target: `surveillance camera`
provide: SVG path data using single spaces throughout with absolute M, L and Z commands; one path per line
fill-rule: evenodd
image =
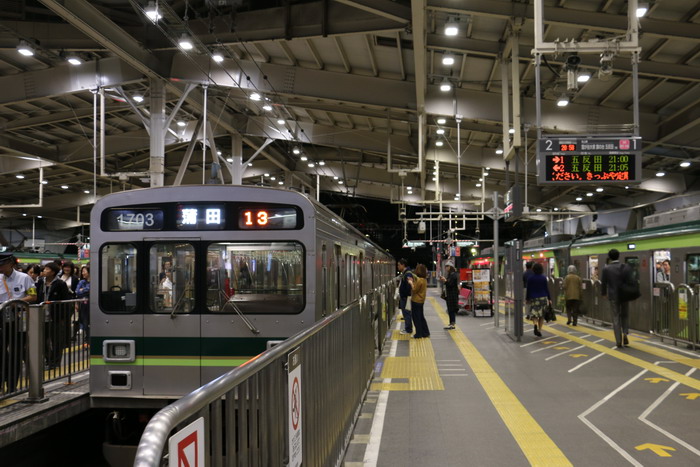
M 578 55 L 574 54 L 573 55 L 569 55 L 566 60 L 566 64 L 568 68 L 575 68 L 581 63 L 581 59 Z

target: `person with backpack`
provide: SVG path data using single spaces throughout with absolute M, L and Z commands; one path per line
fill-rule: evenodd
M 612 320 L 617 349 L 621 349 L 625 346 L 629 347 L 628 332 L 629 334 L 629 302 L 631 298 L 627 289 L 632 282 L 636 282 L 633 276 L 631 268 L 628 265 L 620 263 L 619 258 L 620 254 L 617 249 L 611 249 L 608 253 L 609 262 L 602 271 L 601 282 L 601 292 L 602 296 L 607 296 L 610 302 L 610 307 L 612 315 Z
M 399 273 L 399 308 L 401 311 L 404 319 L 405 327 L 400 333 L 409 335 L 413 333 L 413 329 L 412 316 L 409 302 L 412 291 L 411 282 L 413 279 L 413 274 L 405 257 L 398 260 L 397 266 Z

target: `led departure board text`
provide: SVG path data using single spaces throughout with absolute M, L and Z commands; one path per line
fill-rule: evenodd
M 635 180 L 635 154 L 623 154 L 621 155 L 567 155 L 545 156 L 545 181 L 554 181 L 589 182 L 602 181 L 624 181 Z

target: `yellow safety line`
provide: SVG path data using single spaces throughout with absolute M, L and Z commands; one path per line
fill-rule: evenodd
M 429 339 L 414 339 L 409 335 L 403 335 L 395 330 L 392 334 L 392 340 L 407 340 L 409 344 L 409 357 L 386 357 L 383 366 L 380 377 L 384 379 L 407 379 L 408 382 L 372 383 L 371 390 L 394 390 L 411 391 L 444 390 L 444 385 L 439 373 L 432 344 Z
M 458 328 L 449 333 L 474 373 L 495 408 L 532 466 L 568 466 L 573 465 L 537 422 L 476 348 Z M 448 324 L 448 318 L 442 307 L 434 298 L 430 297 L 434 308 L 444 324 Z
M 605 346 L 591 342 L 586 340 L 558 330 L 548 326 L 548 331 L 556 335 L 586 346 L 597 351 L 608 355 L 644 369 L 697 390 L 700 390 L 700 380 L 695 379 L 669 369 L 654 364 L 628 354 L 626 350 L 611 349 Z M 684 364 L 691 366 L 696 366 L 689 362 Z M 642 346 L 638 343 L 635 348 Z M 675 361 L 682 360 L 675 357 Z
M 649 345 L 639 341 L 637 337 L 630 336 L 630 341 L 634 348 L 656 356 L 663 359 L 672 361 L 700 369 L 700 359 L 689 357 L 681 357 L 676 353 Z M 602 338 L 614 343 L 615 340 L 613 331 L 599 331 L 584 327 L 585 331 L 580 331 L 597 337 Z M 543 327 L 548 331 L 555 333 L 560 328 L 553 328 L 550 326 Z M 616 351 L 609 353 L 614 356 L 623 355 Z M 556 334 L 566 336 L 568 339 L 569 334 Z

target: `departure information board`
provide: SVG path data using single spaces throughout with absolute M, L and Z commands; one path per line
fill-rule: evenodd
M 621 137 L 599 136 L 591 137 L 559 135 L 538 140 L 538 184 L 582 184 L 633 183 L 641 181 L 641 138 L 626 136 Z

